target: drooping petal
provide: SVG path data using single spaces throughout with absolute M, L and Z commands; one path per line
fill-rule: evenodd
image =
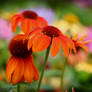
M 76 53 L 76 49 L 74 44 L 72 40 L 70 39 L 68 39 L 70 38 L 66 36 L 66 38 L 65 36 L 66 42 L 71 52 L 73 49 L 74 53 Z
M 20 82 L 23 77 L 24 71 L 24 63 L 23 59 L 19 58 L 17 60 L 17 64 L 13 74 L 12 77 L 12 83 L 15 84 L 19 82 Z
M 84 49 L 85 52 L 88 53 L 88 47 L 84 44 L 80 43 L 77 45 Z
M 60 37 L 61 41 L 61 45 L 65 55 L 67 58 L 69 55 L 69 47 L 67 41 L 64 39 L 66 38 Z
M 51 50 L 51 56 L 56 56 L 60 49 L 60 39 L 56 37 L 54 37 L 52 41 Z
M 62 48 L 66 57 L 70 56 L 69 55 L 69 47 L 68 49 L 67 44 L 62 41 L 61 45 L 62 43 Z
M 34 76 L 33 80 L 35 81 L 39 80 L 39 73 L 37 69 L 34 64 L 33 62 L 32 64 L 34 71 Z
M 83 44 L 86 44 L 92 41 L 90 40 L 86 40 L 88 41 L 84 41 Z
M 43 18 L 42 17 L 38 17 L 37 22 L 38 27 L 41 27 L 42 28 L 48 25 L 47 21 Z
M 76 53 L 75 45 L 74 44 L 72 40 L 70 39 L 68 38 L 70 37 L 64 36 L 63 36 L 60 38 L 64 41 L 66 45 L 69 49 L 71 52 L 73 49 L 74 53 Z
M 31 32 L 31 21 L 28 19 L 22 19 L 21 24 L 21 28 L 24 33 L 28 33 Z
M 41 35 L 37 35 L 33 42 L 33 47 L 32 48 L 33 52 L 39 52 L 45 50 L 47 47 L 48 49 L 49 44 L 50 46 L 51 38 L 43 34 L 39 34 Z
M 76 34 L 71 38 L 74 40 L 76 40 L 78 36 L 78 34 Z
M 86 37 L 86 35 L 82 36 L 78 41 L 79 42 L 85 39 Z
M 17 63 L 16 57 L 15 59 L 12 55 L 8 60 L 6 68 L 6 78 L 8 83 L 10 83 L 12 76 L 13 73 L 16 67 Z
M 32 37 L 32 38 L 28 40 L 28 44 L 27 47 L 29 51 L 32 46 L 34 37 Z
M 33 41 L 34 40 L 36 36 L 40 34 L 42 29 L 40 28 L 36 28 L 36 29 L 29 33 L 28 37 L 29 37 L 28 43 L 27 48 L 28 46 L 28 50 L 32 47 Z
M 25 64 L 24 68 L 25 66 L 24 71 L 24 79 L 29 83 L 31 83 L 34 77 L 34 69 L 32 64 L 33 60 L 32 54 L 31 56 L 27 58 L 23 61 L 26 61 L 24 62 Z
M 19 15 L 15 15 L 9 20 L 11 23 L 12 32 L 15 32 L 15 30 L 18 25 L 18 24 L 21 20 L 21 16 Z

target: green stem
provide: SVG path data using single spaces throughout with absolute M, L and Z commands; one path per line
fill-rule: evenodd
M 47 49 L 46 54 L 44 61 L 44 64 L 43 64 L 41 73 L 38 85 L 37 91 L 35 92 L 39 92 L 40 90 L 40 88 L 42 80 L 46 66 L 46 65 L 48 58 L 50 50 L 51 44 L 50 45 Z
M 20 85 L 18 83 L 17 88 L 17 92 L 20 92 Z
M 63 92 L 63 85 L 64 83 L 63 82 L 65 70 L 67 58 L 65 58 L 63 65 L 61 76 L 61 88 L 60 92 Z

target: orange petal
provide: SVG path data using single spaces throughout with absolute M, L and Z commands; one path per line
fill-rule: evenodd
M 12 75 L 16 67 L 17 63 L 16 57 L 15 59 L 12 55 L 8 60 L 8 62 L 6 68 L 6 78 L 8 83 L 10 83 Z
M 43 18 L 42 17 L 38 17 L 37 21 L 38 27 L 41 27 L 42 28 L 48 25 L 47 21 Z
M 24 61 L 23 60 L 18 58 L 17 60 L 17 64 L 13 74 L 12 77 L 12 83 L 15 84 L 19 82 L 20 82 L 23 77 L 24 71 Z
M 39 35 L 42 29 L 40 28 L 36 28 L 36 29 L 29 33 L 28 36 L 29 38 L 27 48 L 28 46 L 28 50 L 32 47 L 33 41 L 37 35 Z
M 91 40 L 87 40 L 87 41 L 82 42 L 85 44 L 86 44 L 90 42 L 91 42 Z
M 32 47 L 33 41 L 33 39 L 35 38 L 32 38 L 28 40 L 28 44 L 27 47 L 29 51 L 31 47 Z
M 28 33 L 31 32 L 31 21 L 28 19 L 22 19 L 21 24 L 21 28 L 24 33 Z
M 74 53 L 76 53 L 76 49 L 73 41 L 67 37 L 65 37 L 67 46 L 69 47 L 70 51 L 72 51 L 73 49 Z
M 36 81 L 39 80 L 39 73 L 37 69 L 33 63 L 32 63 L 34 71 L 34 79 L 32 80 Z
M 43 34 L 39 34 L 41 35 L 37 35 L 33 42 L 33 49 L 32 47 L 33 52 L 39 52 L 45 50 L 47 47 L 48 49 L 49 44 L 50 46 L 51 38 Z
M 76 34 L 71 38 L 74 40 L 76 40 L 78 36 L 78 34 Z
M 51 50 L 51 56 L 56 56 L 60 49 L 60 39 L 55 37 L 54 37 L 52 41 Z
M 65 38 L 61 37 L 60 40 L 61 38 L 61 42 L 62 48 L 66 57 L 70 56 L 69 55 L 69 47 Z
M 79 38 L 78 42 L 79 42 L 85 39 L 86 37 L 86 35 L 82 36 L 81 38 Z
M 64 42 L 62 42 L 62 46 L 65 56 L 68 57 L 69 55 L 69 49 Z
M 88 47 L 84 44 L 80 43 L 77 45 L 84 49 L 85 52 L 88 53 Z
M 21 20 L 21 16 L 19 15 L 15 15 L 9 20 L 11 23 L 12 32 L 15 32 L 15 30 L 18 25 L 18 24 Z
M 73 41 L 66 36 L 62 36 L 61 39 L 65 42 L 66 46 L 70 49 L 71 52 L 72 48 L 75 54 L 76 52 L 75 46 L 73 42 Z
M 34 77 L 34 69 L 32 64 L 33 60 L 32 54 L 31 56 L 25 59 L 25 64 L 24 75 L 24 79 L 29 83 L 31 83 Z

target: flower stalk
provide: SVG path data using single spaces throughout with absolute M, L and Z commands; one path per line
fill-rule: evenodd
M 63 63 L 63 67 L 61 73 L 61 88 L 60 92 L 63 92 L 64 82 L 63 83 L 64 76 L 66 65 L 67 58 L 66 57 Z
M 17 92 L 20 92 L 20 85 L 18 83 L 17 88 Z
M 40 90 L 41 85 L 44 73 L 48 59 L 50 51 L 51 43 L 47 49 L 46 54 L 44 61 L 44 62 L 41 73 L 38 85 L 37 91 L 35 92 L 39 92 Z M 52 44 L 52 39 L 51 42 Z

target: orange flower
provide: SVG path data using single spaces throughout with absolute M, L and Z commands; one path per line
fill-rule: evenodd
M 60 30 L 55 27 L 51 26 L 47 26 L 43 28 L 38 28 L 31 32 L 29 35 L 30 38 L 28 42 L 28 49 L 30 49 L 32 47 L 33 52 L 38 52 L 42 51 L 47 48 L 48 48 L 48 47 L 52 41 L 51 48 L 51 54 L 52 56 L 56 56 L 58 53 L 60 49 L 60 47 L 61 45 L 63 49 L 66 56 L 70 55 L 69 54 L 69 50 L 72 49 L 74 49 L 75 52 L 75 49 L 73 43 L 68 37 L 63 35 Z
M 25 11 L 19 14 L 15 14 L 12 18 L 11 17 L 9 21 L 11 22 L 12 30 L 12 32 L 15 32 L 15 30 L 19 22 L 21 22 L 21 28 L 24 33 L 28 33 L 34 29 L 34 28 L 38 27 L 42 27 L 47 26 L 48 23 L 47 22 L 45 19 L 37 15 L 35 12 L 31 11 Z
M 25 81 L 29 83 L 33 82 L 32 81 L 32 80 L 37 81 L 39 78 L 39 73 L 33 62 L 32 51 L 32 49 L 28 50 L 27 47 L 28 40 L 27 39 L 24 35 L 18 35 L 14 37 L 9 44 L 9 47 L 8 48 L 11 54 L 11 56 L 8 61 L 6 68 L 6 73 L 7 81 L 8 83 L 13 82 L 11 83 L 15 84 L 19 82 L 23 82 Z
M 81 49 L 82 47 L 86 53 L 88 53 L 88 49 L 86 45 L 86 43 L 90 42 L 88 41 L 82 41 L 84 40 L 86 36 L 85 35 L 78 39 L 77 40 L 78 34 L 77 34 L 73 36 L 72 39 L 73 42 L 75 46 L 77 51 Z

